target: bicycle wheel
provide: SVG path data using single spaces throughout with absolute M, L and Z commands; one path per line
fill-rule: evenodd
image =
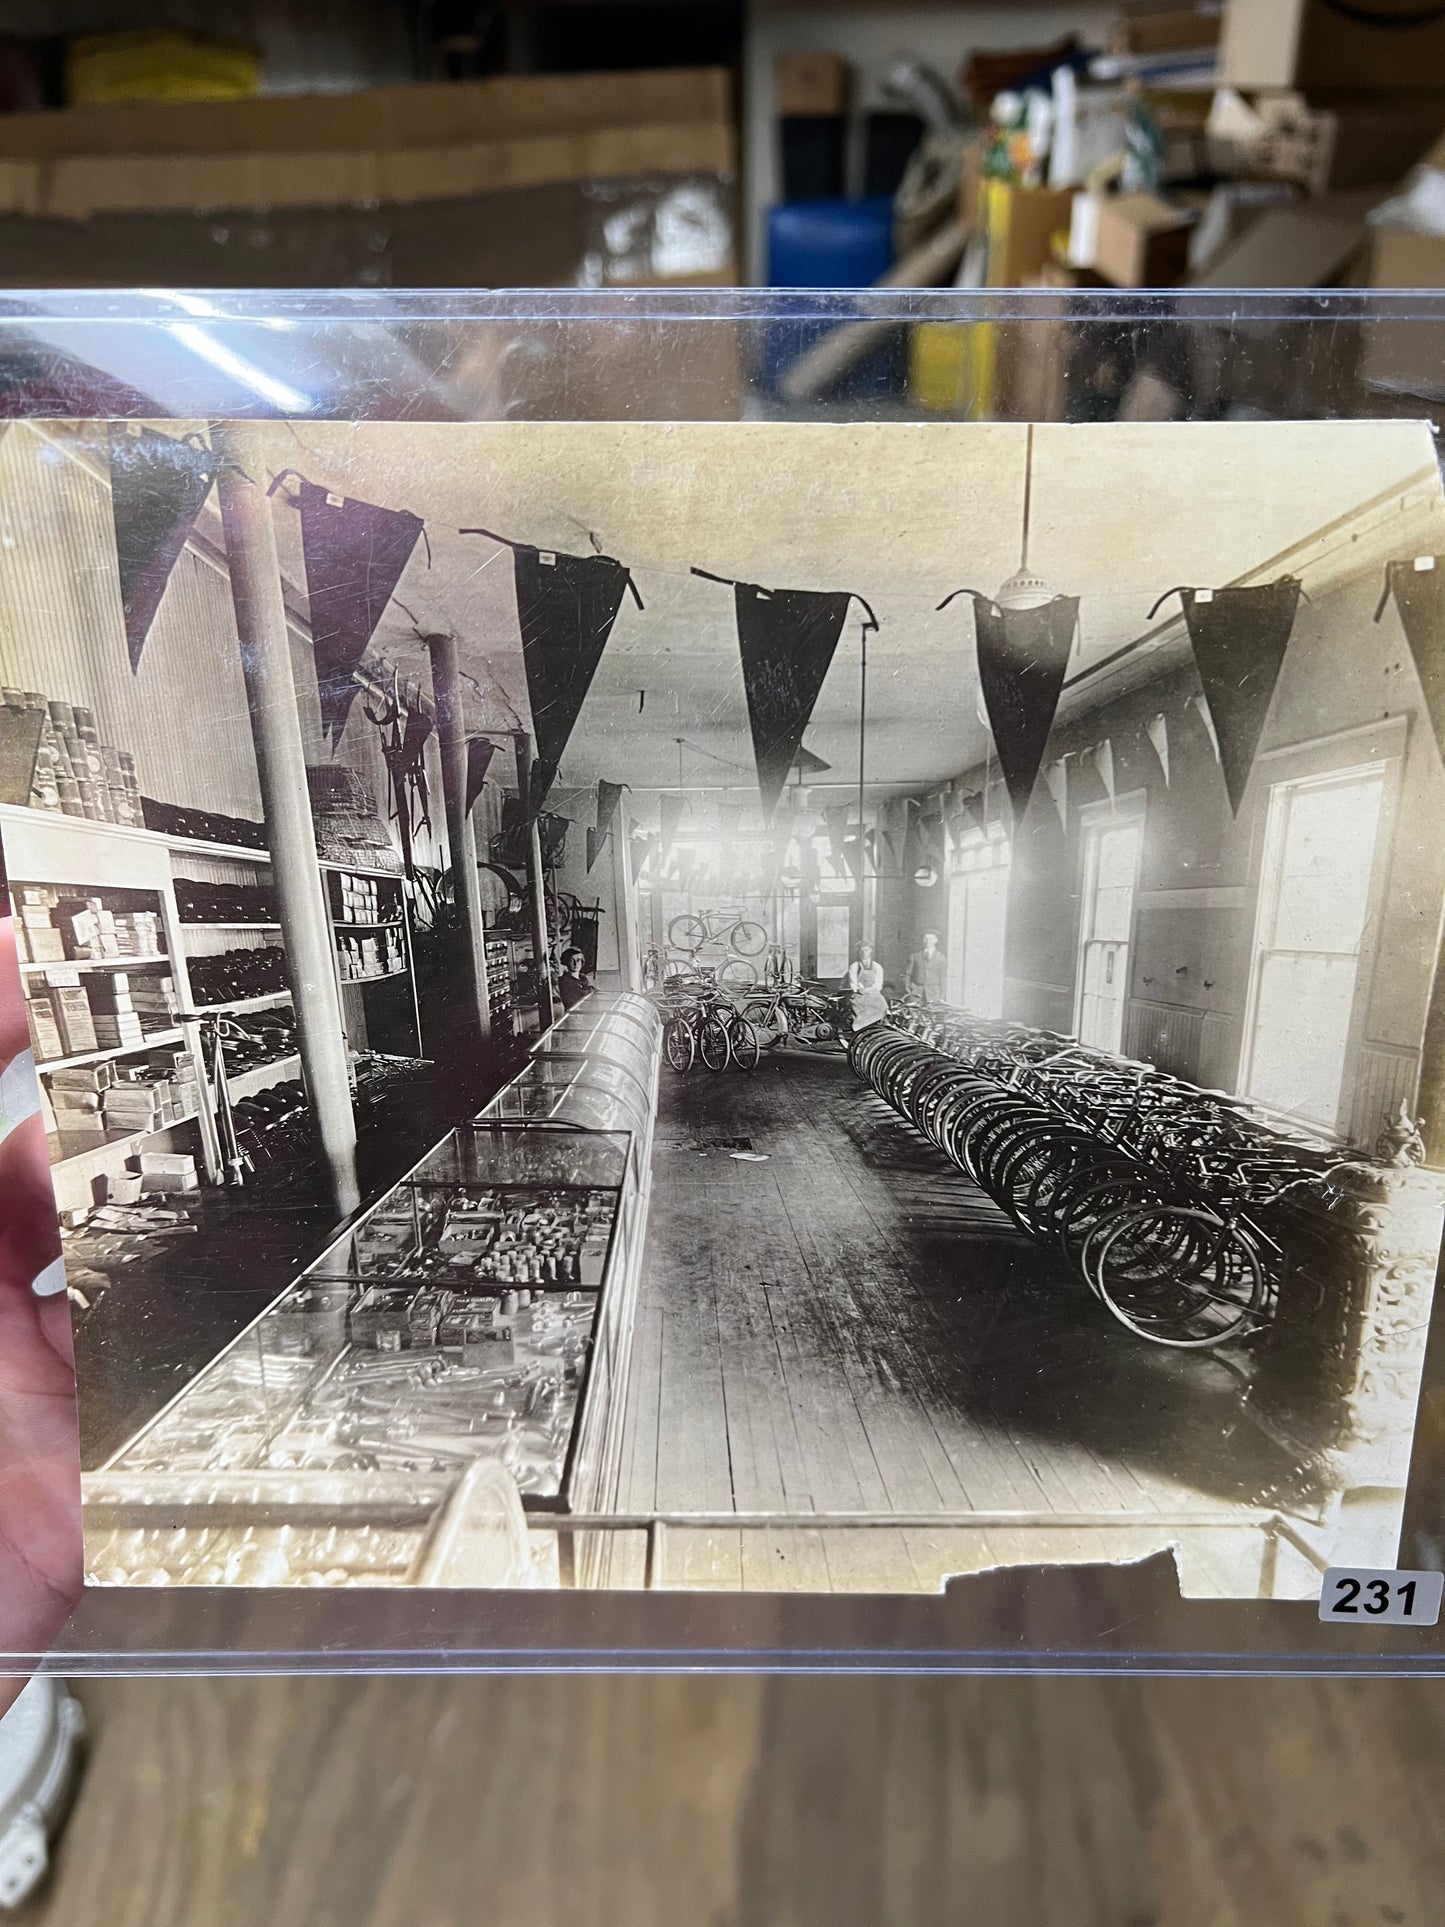
M 698 916 L 684 914 L 674 918 L 668 925 L 668 942 L 677 949 L 692 952 L 700 948 L 707 940 L 708 928 L 704 919 Z
M 717 1013 L 709 1013 L 698 1021 L 696 1033 L 698 1052 L 705 1067 L 715 1073 L 725 1070 L 731 1059 L 731 1048 L 728 1024 Z
M 1094 1266 L 1100 1299 L 1126 1328 L 1151 1342 L 1176 1349 L 1209 1349 L 1267 1321 L 1261 1312 L 1267 1297 L 1266 1273 L 1251 1243 L 1233 1226 L 1207 1210 L 1183 1206 L 1154 1206 L 1123 1215 L 1100 1244 Z
M 730 1020 L 728 1027 L 728 1038 L 732 1061 L 740 1070 L 750 1071 L 756 1068 L 761 1056 L 761 1043 L 757 1029 L 747 1017 L 740 1013 Z
M 688 1018 L 678 1015 L 668 1020 L 664 1032 L 664 1053 L 669 1066 L 675 1073 L 685 1073 L 691 1069 L 694 1061 L 696 1047 L 692 1026 Z
M 740 920 L 733 928 L 730 934 L 730 942 L 733 950 L 745 958 L 762 954 L 768 943 L 767 932 L 762 925 L 749 920 Z
M 715 979 L 719 984 L 725 984 L 740 988 L 752 987 L 757 981 L 757 971 L 755 966 L 743 957 L 733 956 L 721 963 L 716 970 Z

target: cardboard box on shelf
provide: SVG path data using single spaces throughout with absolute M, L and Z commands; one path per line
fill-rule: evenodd
M 1445 289 L 1445 235 L 1386 227 L 1376 231 L 1372 242 L 1368 280 L 1371 287 L 1382 289 Z
M 453 85 L 398 87 L 334 95 L 278 96 L 206 105 L 174 104 L 83 109 L 0 117 L 0 212 L 76 221 L 103 213 L 296 208 L 371 208 L 461 199 L 559 182 L 733 171 L 737 162 L 729 74 L 722 68 L 576 76 L 513 76 Z
M 1337 0 L 1226 0 L 1220 46 L 1222 75 L 1228 85 L 1242 89 L 1325 88 L 1414 92 L 1445 75 L 1445 14 L 1431 5 L 1392 6 L 1372 0 L 1346 7 Z
M 987 285 L 994 287 L 1021 287 L 1032 281 L 1047 262 L 1055 258 L 1054 239 L 1069 229 L 1073 196 L 1072 190 L 1028 188 L 991 177 L 982 183 L 981 206 L 988 242 Z
M 849 64 L 838 54 L 820 51 L 779 54 L 775 66 L 775 80 L 778 114 L 785 117 L 810 118 L 843 116 L 848 110 L 851 76 Z
M 1308 288 L 1335 285 L 1346 279 L 1367 245 L 1368 232 L 1363 209 L 1331 202 L 1298 204 L 1265 211 L 1232 245 L 1226 247 L 1190 282 L 1193 286 L 1223 288 Z
M 1110 285 L 1122 288 L 1165 287 L 1182 280 L 1187 262 L 1189 233 L 1194 223 L 1194 215 L 1151 194 L 1139 193 L 1098 197 L 1092 260 L 1075 264 L 1089 266 Z
M 1119 54 L 1152 55 L 1217 46 L 1221 32 L 1221 18 L 1217 11 L 1206 11 L 1196 6 L 1122 16 L 1110 32 L 1110 49 Z

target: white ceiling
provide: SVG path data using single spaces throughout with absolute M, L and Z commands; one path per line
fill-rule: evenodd
M 872 604 L 882 627 L 869 641 L 868 777 L 895 787 L 939 781 L 983 758 L 969 603 L 935 606 L 959 585 L 993 591 L 1019 564 L 1027 431 L 1018 424 L 307 424 L 251 426 L 258 464 L 271 473 L 289 466 L 335 491 L 415 512 L 426 520 L 432 561 L 418 545 L 376 640 L 391 655 L 418 668 L 423 660 L 406 607 L 424 629 L 451 628 L 488 700 L 476 704 L 476 724 L 506 722 L 508 703 L 527 716 L 509 550 L 457 529 L 482 524 L 520 541 L 586 553 L 590 536 L 632 568 L 646 609 L 624 605 L 562 765 L 563 782 L 583 786 L 601 776 L 631 784 L 639 816 L 658 787 L 756 793 L 730 590 L 687 573 L 692 566 L 774 587 L 856 590 Z M 1362 505 L 1427 485 L 1440 494 L 1428 429 L 1408 423 L 1046 425 L 1035 429 L 1029 562 L 1057 592 L 1081 595 L 1081 637 L 1071 676 L 1140 637 L 1155 598 L 1175 584 L 1215 586 L 1269 569 Z M 857 782 L 860 623 L 848 622 L 805 741 L 841 785 Z M 277 510 L 284 564 L 302 580 L 296 518 Z

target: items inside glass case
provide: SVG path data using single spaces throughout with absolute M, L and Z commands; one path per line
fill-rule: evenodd
M 642 998 L 620 997 L 582 1023 L 575 1012 L 540 1041 L 532 1061 L 477 1119 L 454 1130 L 336 1240 L 271 1308 L 86 1485 L 88 1562 L 94 1583 L 222 1583 L 234 1564 L 263 1565 L 269 1583 L 395 1583 L 453 1480 L 484 1458 L 504 1472 L 524 1506 L 554 1509 L 575 1502 L 579 1436 L 614 1434 L 603 1413 L 587 1429 L 578 1420 L 587 1397 L 616 1396 L 640 1254 L 659 1054 L 658 1019 Z M 339 1531 L 360 1498 L 381 1539 Z M 376 1519 L 372 1479 L 424 1481 L 399 1485 Z M 412 1534 L 406 1558 L 383 1547 L 393 1533 Z M 588 1503 L 606 1469 L 587 1466 Z M 225 1483 L 235 1475 L 255 1475 L 239 1494 Z M 599 1343 L 608 1355 L 601 1370 L 592 1369 Z

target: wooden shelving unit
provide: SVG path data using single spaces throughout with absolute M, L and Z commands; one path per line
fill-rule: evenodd
M 290 1003 L 289 989 L 200 1008 L 193 1003 L 188 967 L 190 933 L 224 926 L 180 921 L 175 896 L 176 863 L 189 856 L 265 867 L 268 853 L 242 846 L 207 843 L 15 805 L 0 805 L 0 817 L 12 887 L 34 884 L 104 897 L 116 891 L 139 892 L 155 901 L 166 948 L 156 955 L 23 964 L 27 977 L 54 970 L 127 972 L 168 968 L 173 980 L 180 1014 L 175 1024 L 148 1033 L 142 1041 L 38 1061 L 40 1074 L 145 1056 L 153 1050 L 183 1046 L 202 1095 L 202 1105 L 145 1132 L 63 1133 L 51 1140 L 53 1179 L 60 1208 L 83 1208 L 93 1203 L 96 1178 L 117 1173 L 147 1141 L 188 1125 L 198 1127 L 202 1167 L 209 1181 L 220 1181 L 222 1169 L 198 1029 L 203 1016 L 260 1011 Z M 228 1078 L 233 1100 L 297 1074 L 299 1057 L 289 1054 L 270 1063 L 251 1067 Z

